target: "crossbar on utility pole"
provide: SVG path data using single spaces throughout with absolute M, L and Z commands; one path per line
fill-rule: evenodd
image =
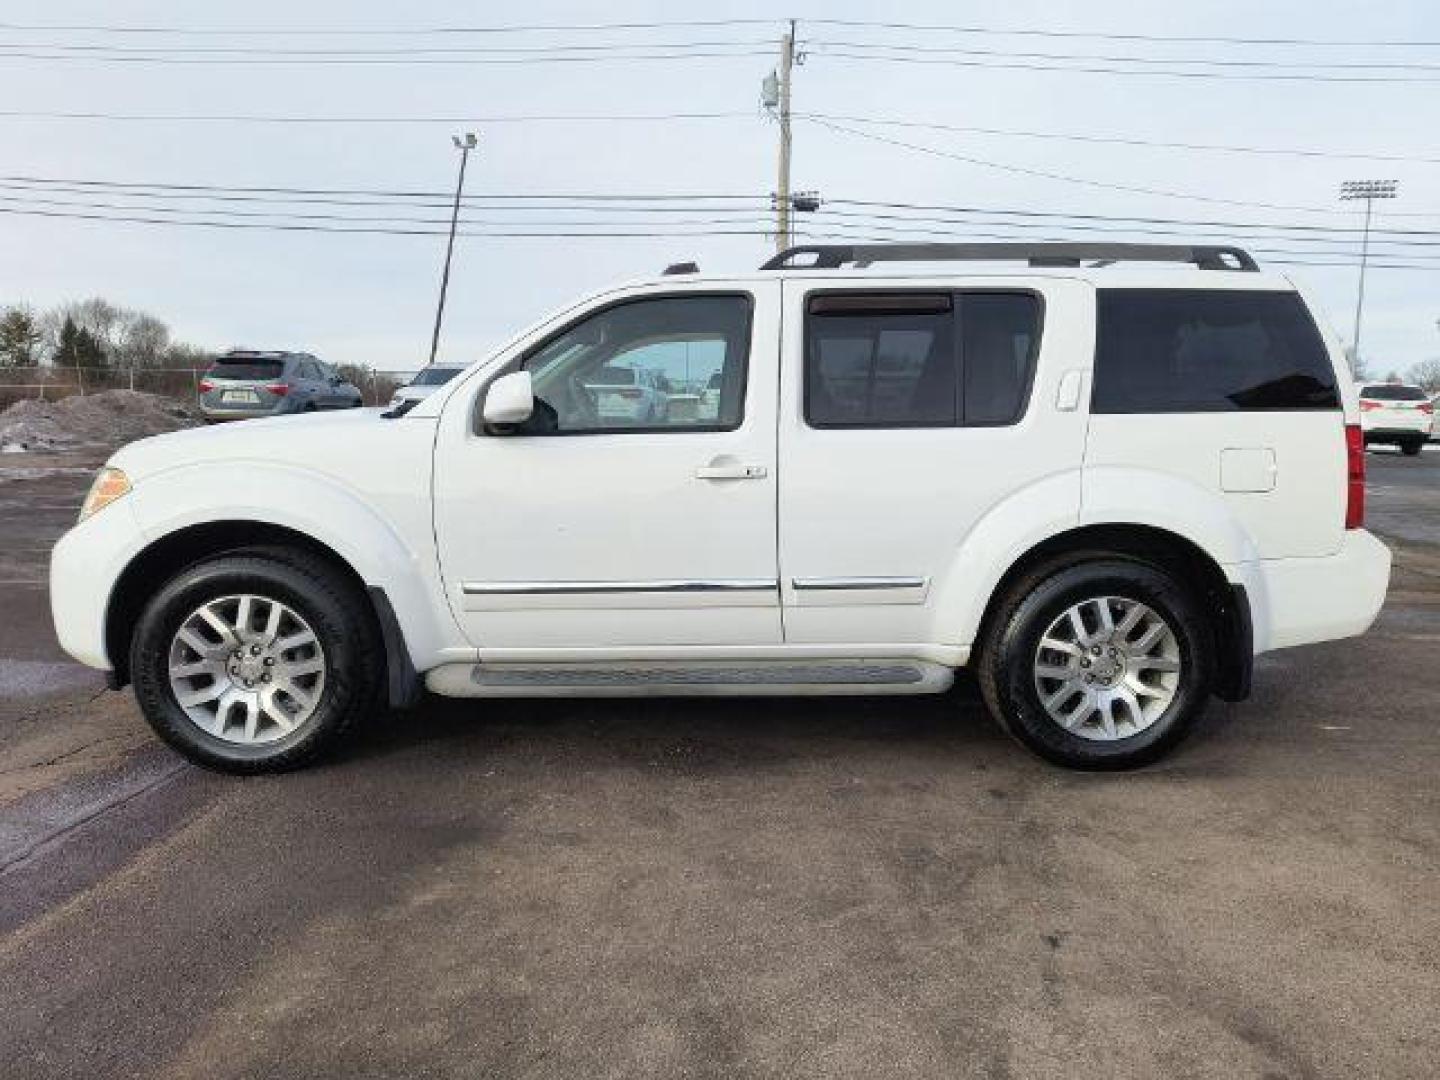
M 461 151 L 461 157 L 444 262 L 428 363 L 433 365 L 436 359 L 450 272 L 454 244 L 469 152 L 478 144 L 474 132 L 467 132 L 464 137 L 451 136 L 455 147 Z

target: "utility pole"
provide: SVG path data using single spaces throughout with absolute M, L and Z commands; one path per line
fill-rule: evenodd
M 1358 371 L 1363 363 L 1360 352 L 1361 335 L 1369 241 L 1373 204 L 1376 199 L 1394 199 L 1397 193 L 1398 181 L 1392 180 L 1346 181 L 1341 184 L 1339 197 L 1342 201 L 1365 200 L 1365 213 L 1352 347 L 1352 371 Z
M 466 132 L 464 137 L 452 136 L 452 143 L 461 153 L 460 163 L 444 263 L 428 364 L 434 365 L 438 348 L 455 238 L 469 152 L 477 146 L 477 136 L 472 132 Z
M 789 22 L 789 29 L 782 41 L 781 61 L 777 72 L 772 72 L 764 81 L 762 88 L 762 105 L 778 119 L 780 138 L 779 143 L 777 189 L 772 199 L 776 215 L 776 251 L 782 251 L 791 246 L 792 217 L 791 182 L 791 97 L 793 68 L 796 62 L 796 22 L 792 18 Z

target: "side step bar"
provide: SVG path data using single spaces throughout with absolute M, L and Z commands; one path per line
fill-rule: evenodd
M 815 661 L 711 661 L 601 662 L 586 664 L 503 663 L 451 664 L 427 672 L 427 687 L 440 695 L 459 697 L 560 697 L 728 696 L 919 694 L 943 692 L 953 683 L 954 669 L 928 661 L 895 660 Z

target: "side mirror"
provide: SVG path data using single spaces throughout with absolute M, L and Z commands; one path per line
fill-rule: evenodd
M 516 371 L 500 377 L 490 384 L 483 407 L 483 419 L 487 425 L 511 425 L 523 423 L 529 419 L 534 411 L 535 405 L 531 375 L 528 371 Z

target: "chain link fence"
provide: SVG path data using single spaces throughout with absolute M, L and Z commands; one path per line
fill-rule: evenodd
M 200 384 L 209 367 L 156 368 L 80 367 L 47 366 L 0 368 L 0 411 L 23 399 L 52 400 L 113 390 L 140 391 L 193 402 L 198 398 Z M 343 372 L 361 391 L 366 405 L 387 405 L 396 390 L 413 378 L 414 371 L 388 371 L 347 366 Z

